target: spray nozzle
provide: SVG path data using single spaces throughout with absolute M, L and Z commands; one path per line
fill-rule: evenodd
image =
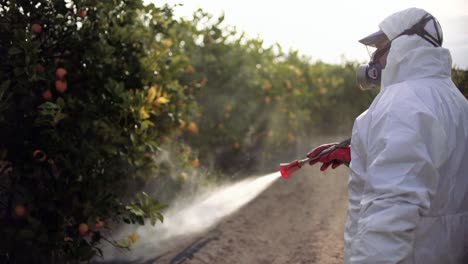
M 283 178 L 287 178 L 286 179 L 292 174 L 303 166 L 303 164 L 311 160 L 308 158 L 305 159 L 301 160 L 296 160 L 289 163 L 281 163 L 279 166 L 279 170 Z
M 311 158 L 308 157 L 304 159 L 300 160 L 296 160 L 289 163 L 281 163 L 279 166 L 279 170 L 283 178 L 287 179 L 292 174 L 301 168 L 304 164 L 317 159 L 324 155 L 329 153 L 338 148 L 346 147 L 350 145 L 351 139 L 346 139 L 337 144 L 333 145 L 330 147 L 325 149 L 313 157 Z

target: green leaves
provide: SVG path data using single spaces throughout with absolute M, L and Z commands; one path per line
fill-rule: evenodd
M 123 220 L 128 223 L 137 223 L 144 226 L 144 219 L 149 217 L 150 224 L 154 226 L 158 220 L 162 223 L 164 219 L 161 211 L 168 206 L 161 204 L 155 199 L 150 198 L 145 192 L 143 192 L 135 196 L 136 201 L 129 204 L 125 208 L 128 212 L 128 216 Z
M 8 55 L 17 55 L 22 53 L 23 51 L 19 48 L 15 47 L 11 47 L 8 51 Z
M 35 121 L 35 125 L 39 127 L 54 127 L 62 120 L 68 116 L 62 112 L 62 108 L 57 104 L 51 103 L 52 102 L 47 102 L 38 106 L 38 116 Z

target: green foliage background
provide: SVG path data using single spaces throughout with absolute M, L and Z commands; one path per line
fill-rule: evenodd
M 377 92 L 362 92 L 356 87 L 355 72 L 358 62 L 348 62 L 338 65 L 315 62 L 296 51 L 285 51 L 278 45 L 266 46 L 261 39 L 252 39 L 223 24 L 223 17 L 215 18 L 200 10 L 189 20 L 173 18 L 173 7 L 144 6 L 141 0 L 107 1 L 85 0 L 68 1 L 56 0 L 8 0 L 0 2 L 0 158 L 1 162 L 0 181 L 0 261 L 29 261 L 34 258 L 35 263 L 58 263 L 87 261 L 101 254 L 100 246 L 103 241 L 128 249 L 137 238 L 133 235 L 118 241 L 110 239 L 111 229 L 123 223 L 136 224 L 155 223 L 163 220 L 163 204 L 156 197 L 169 201 L 188 183 L 203 184 L 207 182 L 245 176 L 250 171 L 272 172 L 279 162 L 297 158 L 297 150 L 305 151 L 311 136 L 319 134 L 349 134 L 354 118 L 368 106 Z M 453 79 L 464 95 L 468 96 L 468 72 L 461 69 L 453 69 Z M 68 85 L 65 91 L 56 89 L 56 81 L 63 81 Z M 66 77 L 56 76 L 57 69 L 66 69 Z M 79 232 L 80 224 L 89 226 L 88 232 Z M 31 31 L 34 24 L 41 25 L 41 32 Z M 18 205 L 25 209 L 24 215 L 17 215 Z M 105 227 L 94 225 L 103 222 Z M 50 98 L 43 95 L 50 91 Z

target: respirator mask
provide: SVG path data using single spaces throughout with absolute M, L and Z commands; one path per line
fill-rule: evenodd
M 377 49 L 371 56 L 371 61 L 367 65 L 365 64 L 358 66 L 356 74 L 356 77 L 358 85 L 362 90 L 369 90 L 374 88 L 380 85 L 383 66 L 379 62 L 380 58 L 386 54 L 389 50 L 392 42 L 388 42 L 386 46 L 381 49 Z
M 367 46 L 375 46 L 376 43 L 381 43 L 386 39 L 388 42 L 384 47 L 373 52 L 371 56 L 371 60 L 367 65 L 365 64 L 358 66 L 356 73 L 356 77 L 358 85 L 362 90 L 369 90 L 374 88 L 380 86 L 383 66 L 379 62 L 380 58 L 388 52 L 391 46 L 391 41 L 403 35 L 417 35 L 424 39 L 435 47 L 441 47 L 443 39 L 441 28 L 439 23 L 431 14 L 426 14 L 414 25 L 410 28 L 405 30 L 389 42 L 388 40 L 385 35 L 381 30 L 359 41 Z M 427 23 L 432 20 L 434 32 L 430 33 L 425 29 Z

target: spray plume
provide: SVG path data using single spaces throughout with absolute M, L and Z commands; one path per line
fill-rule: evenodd
M 276 172 L 264 176 L 249 178 L 234 184 L 218 187 L 216 189 L 199 194 L 192 198 L 189 204 L 174 202 L 174 206 L 170 207 L 165 213 L 165 219 L 163 224 L 154 226 L 144 226 L 137 228 L 136 233 L 139 238 L 136 244 L 132 248 L 131 252 L 126 254 L 107 248 L 104 253 L 105 261 L 114 259 L 132 261 L 138 260 L 139 261 L 151 259 L 162 254 L 178 243 L 178 239 L 192 235 L 198 234 L 217 224 L 220 220 L 236 211 L 244 205 L 252 200 L 273 183 L 276 179 L 280 178 L 280 173 Z M 132 232 L 127 228 L 121 230 L 117 236 L 120 237 Z

